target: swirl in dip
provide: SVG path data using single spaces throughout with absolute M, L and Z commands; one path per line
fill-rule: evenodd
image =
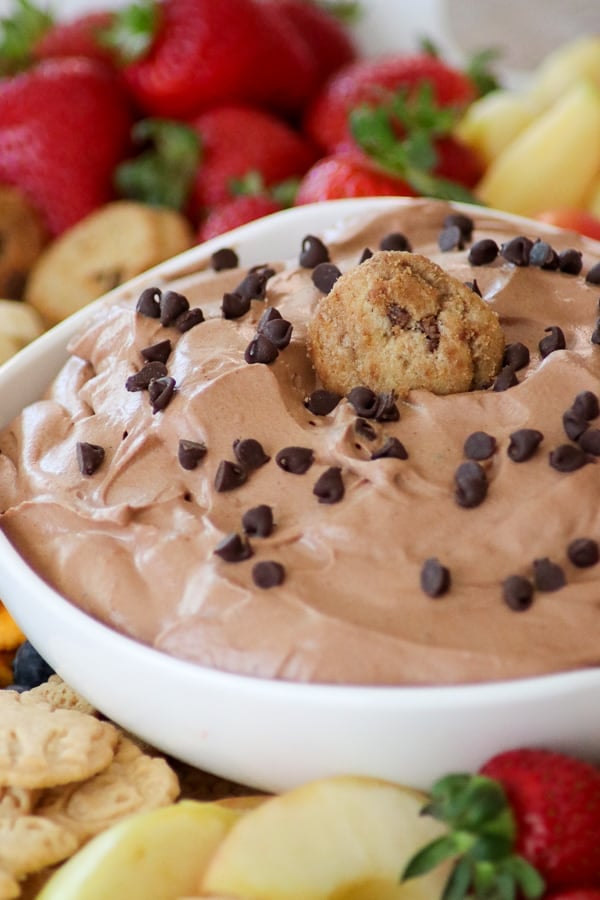
M 448 684 L 510 679 L 600 664 L 600 564 L 596 563 L 600 526 L 600 419 L 596 402 L 600 391 L 598 244 L 531 224 L 513 226 L 505 218 L 473 207 L 473 235 L 438 241 L 451 206 L 416 199 L 381 215 L 349 220 L 320 236 L 334 265 L 344 274 L 388 234 L 402 233 L 413 251 L 429 257 L 462 282 L 470 282 L 497 314 L 508 346 L 504 368 L 488 388 L 444 395 L 419 389 L 402 396 L 311 396 L 319 387 L 307 348 L 307 324 L 325 293 L 312 281 L 316 268 L 299 265 L 299 254 L 284 262 L 260 258 L 251 291 L 265 297 L 244 300 L 246 268 L 214 268 L 211 259 L 146 293 L 142 303 L 127 285 L 96 309 L 45 398 L 26 409 L 0 436 L 0 527 L 31 565 L 54 587 L 92 616 L 166 653 L 219 669 L 266 678 L 356 684 Z M 506 248 L 490 261 L 468 261 L 483 238 Z M 272 306 L 292 328 L 279 324 L 264 311 Z M 507 242 L 522 235 L 551 245 L 528 244 Z

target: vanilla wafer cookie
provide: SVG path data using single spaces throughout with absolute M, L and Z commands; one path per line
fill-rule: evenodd
M 0 819 L 5 818 L 15 818 L 22 815 L 26 815 L 32 812 L 34 805 L 39 795 L 39 791 L 27 788 L 5 786 L 0 788 Z
M 13 691 L 2 691 L 0 695 L 0 786 L 38 788 L 58 785 L 90 777 L 108 766 L 113 758 L 118 736 L 118 730 L 111 724 L 74 710 L 54 709 L 47 704 L 23 701 L 23 695 Z
M 130 814 L 154 809 L 171 803 L 179 794 L 178 777 L 162 757 L 152 757 L 144 753 L 130 739 L 121 736 L 112 763 L 100 773 L 83 782 L 49 789 L 43 792 L 36 807 L 36 814 L 70 830 L 81 844 Z
M 73 710 L 90 715 L 96 715 L 97 709 L 69 685 L 62 680 L 58 674 L 52 674 L 47 681 L 22 694 L 22 702 L 26 704 L 38 702 L 44 703 L 55 709 Z
M 21 892 L 19 884 L 15 878 L 0 865 L 0 900 L 14 900 L 19 897 Z
M 31 204 L 17 188 L 6 185 L 0 185 L 0 297 L 11 299 L 21 299 L 28 274 L 33 264 L 37 259 L 48 239 L 48 235 L 39 215 Z
M 77 848 L 77 839 L 66 827 L 36 815 L 25 815 L 17 817 L 0 819 L 0 869 L 19 879 L 62 861 L 72 855 Z

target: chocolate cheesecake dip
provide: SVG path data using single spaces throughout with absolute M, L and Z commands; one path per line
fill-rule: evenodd
M 169 282 L 159 279 L 140 290 L 125 285 L 95 306 L 46 396 L 28 407 L 0 434 L 0 528 L 32 567 L 70 602 L 120 632 L 170 655 L 229 672 L 299 682 L 377 685 L 448 685 L 513 679 L 600 665 L 600 243 L 482 209 L 417 199 L 378 214 L 344 218 L 337 227 L 307 235 L 286 260 L 270 259 L 268 245 L 254 267 L 240 266 L 235 245 L 226 244 Z

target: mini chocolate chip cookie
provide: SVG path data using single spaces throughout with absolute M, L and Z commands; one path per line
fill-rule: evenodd
M 346 395 L 356 385 L 365 385 L 377 392 L 395 392 L 401 396 L 414 389 L 425 389 L 441 395 L 488 387 L 501 367 L 505 341 L 497 315 L 483 299 L 428 258 L 411 252 L 381 251 L 339 278 L 327 296 L 322 299 L 309 326 L 309 347 L 317 374 L 326 389 Z

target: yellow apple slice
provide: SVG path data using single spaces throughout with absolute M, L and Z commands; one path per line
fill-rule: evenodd
M 587 199 L 586 206 L 587 210 L 593 215 L 600 218 L 600 160 L 599 162 L 599 171 L 596 178 L 591 186 Z
M 576 83 L 582 80 L 589 80 L 600 89 L 600 34 L 582 36 L 559 47 L 547 56 L 538 68 L 528 89 L 529 100 L 539 109 L 547 108 L 566 92 Z
M 579 82 L 548 110 L 523 131 L 491 164 L 477 188 L 478 197 L 487 205 L 530 217 L 545 209 L 567 207 L 582 207 L 597 174 L 600 155 L 600 91 L 588 82 Z
M 197 892 L 206 865 L 218 845 L 241 813 L 214 803 L 182 801 L 176 804 L 148 812 L 133 815 L 94 838 L 53 875 L 36 900 L 106 900 L 110 898 L 126 898 L 130 900 L 172 900 L 183 895 Z
M 217 848 L 201 883 L 203 894 L 229 895 L 250 900 L 348 900 L 371 900 L 375 897 L 392 900 L 438 900 L 449 872 L 442 867 L 431 874 L 399 887 L 398 882 L 401 871 L 415 851 L 444 831 L 433 819 L 419 815 L 426 798 L 421 792 L 383 781 L 364 777 L 337 776 L 311 782 L 266 801 L 240 818 Z
M 455 132 L 457 137 L 472 148 L 487 166 L 534 120 L 534 113 L 524 94 L 516 91 L 496 90 L 480 98 L 470 105 L 456 127 Z

